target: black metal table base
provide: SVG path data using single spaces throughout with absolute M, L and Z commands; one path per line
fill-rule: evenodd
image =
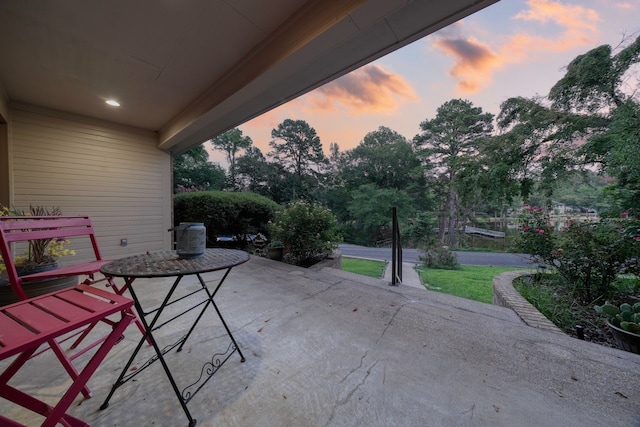
M 147 368 L 159 360 L 167 376 L 191 427 L 196 425 L 197 420 L 192 417 L 187 404 L 236 351 L 240 356 L 242 362 L 246 361 L 214 300 L 216 294 L 232 268 L 228 268 L 212 294 L 200 274 L 196 274 L 201 286 L 197 291 L 174 300 L 170 300 L 184 275 L 177 276 L 168 294 L 158 308 L 145 312 L 140 303 L 132 284 L 135 279 L 125 278 L 126 286 L 132 294 L 139 317 L 147 331 L 139 342 L 116 382 L 115 382 L 100 409 L 106 409 L 112 396 L 117 389 L 134 378 Z M 177 347 L 176 352 L 180 352 L 188 339 L 203 316 L 209 305 L 213 306 L 231 341 L 225 352 L 213 354 L 210 361 L 208 361 L 202 366 L 199 378 L 194 383 L 187 385 L 181 392 L 165 360 L 165 354 Z M 187 313 L 202 305 L 204 306 L 186 334 L 173 344 L 160 348 L 153 334 L 157 330 Z M 207 298 L 199 303 L 190 307 L 159 325 L 156 325 L 165 308 L 189 296 L 202 291 L 206 292 Z M 150 341 L 155 351 L 155 355 L 151 357 L 133 372 L 129 372 L 130 367 L 146 340 Z M 146 317 L 155 313 L 151 323 L 147 323 Z

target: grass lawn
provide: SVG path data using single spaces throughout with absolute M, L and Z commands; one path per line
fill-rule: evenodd
M 422 268 L 418 270 L 421 280 L 428 290 L 444 293 L 491 304 L 493 300 L 493 278 L 501 273 L 509 271 L 518 270 L 517 268 L 509 267 L 469 266 L 463 265 L 460 270 L 446 270 Z
M 376 278 L 382 278 L 385 270 L 386 262 L 382 261 L 367 260 L 342 257 L 342 270 L 358 274 Z

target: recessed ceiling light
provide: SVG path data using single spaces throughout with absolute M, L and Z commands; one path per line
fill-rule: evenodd
M 115 100 L 111 99 L 110 99 L 106 101 L 107 104 L 112 106 L 119 107 L 120 105 L 120 103 Z

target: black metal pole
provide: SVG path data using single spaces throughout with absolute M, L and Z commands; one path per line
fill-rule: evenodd
M 399 242 L 397 240 L 397 214 L 396 207 L 392 207 L 392 279 L 391 286 L 398 286 L 397 279 L 398 262 L 397 255 L 398 255 L 397 250 L 397 246 Z

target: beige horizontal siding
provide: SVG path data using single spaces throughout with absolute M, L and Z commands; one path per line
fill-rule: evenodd
M 66 215 L 90 215 L 104 258 L 117 258 L 133 253 L 170 248 L 171 237 L 167 230 L 171 225 L 171 170 L 170 155 L 156 148 L 157 139 L 154 132 L 125 127 L 82 117 L 23 105 L 14 105 L 11 110 L 10 135 L 13 196 L 13 206 L 28 211 L 29 205 L 58 206 Z M 82 260 L 90 249 L 88 241 L 80 239 L 69 245 L 78 252 L 73 261 Z M 122 238 L 128 239 L 128 246 L 119 246 Z

